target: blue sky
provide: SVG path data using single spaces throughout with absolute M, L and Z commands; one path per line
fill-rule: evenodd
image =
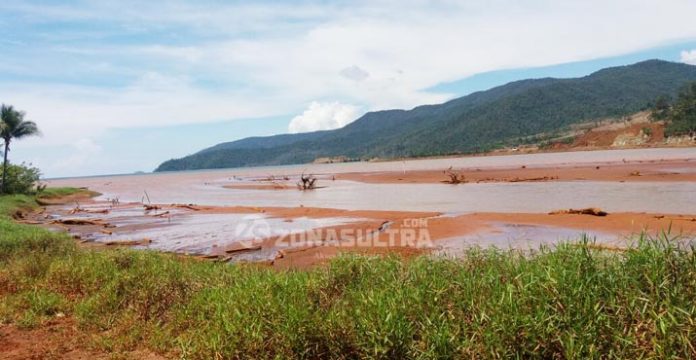
M 451 98 L 523 78 L 582 76 L 604 67 L 626 64 L 652 58 L 696 63 L 696 4 L 692 1 L 528 1 L 522 4 L 516 1 L 308 1 L 290 2 L 170 1 L 9 1 L 0 2 L 0 102 L 15 105 L 40 125 L 44 136 L 17 142 L 11 154 L 12 161 L 31 161 L 50 177 L 150 171 L 165 159 L 183 156 L 219 142 L 253 136 L 341 127 L 367 111 L 443 102 Z

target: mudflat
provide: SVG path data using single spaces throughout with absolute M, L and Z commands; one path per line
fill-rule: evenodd
M 84 186 L 103 194 L 88 202 L 48 207 L 46 212 L 29 221 L 72 232 L 86 246 L 132 246 L 194 255 L 219 261 L 250 261 L 277 267 L 302 267 L 320 264 L 342 252 L 419 254 L 440 253 L 454 256 L 463 249 L 474 246 L 530 249 L 587 236 L 601 246 L 624 248 L 639 234 L 669 231 L 690 242 L 696 230 L 696 149 L 688 148 L 599 151 L 433 159 L 367 163 L 320 164 L 51 180 L 50 186 Z M 304 173 L 317 177 L 318 188 L 300 191 L 296 184 Z

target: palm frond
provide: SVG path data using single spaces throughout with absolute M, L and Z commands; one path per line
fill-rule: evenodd
M 38 127 L 34 121 L 24 121 L 25 113 L 21 111 L 15 110 L 13 106 L 3 104 L 0 108 L 0 136 L 5 142 L 9 142 L 13 138 L 22 138 L 27 136 L 38 135 L 39 133 Z
M 19 139 L 27 136 L 38 135 L 40 134 L 38 127 L 35 122 L 29 121 L 24 121 L 19 123 L 12 133 L 12 137 Z

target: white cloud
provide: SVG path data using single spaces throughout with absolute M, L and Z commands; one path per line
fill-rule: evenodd
M 288 127 L 289 133 L 297 133 L 340 128 L 357 119 L 360 114 L 359 108 L 353 105 L 346 104 L 342 104 L 338 102 L 326 103 L 322 103 L 314 101 L 309 106 L 302 114 L 297 116 L 292 119 Z
M 46 171 L 59 173 L 67 170 L 80 171 L 85 167 L 90 165 L 91 162 L 96 160 L 103 149 L 90 138 L 80 138 L 72 144 L 71 148 L 70 155 L 61 158 L 50 164 Z
M 340 74 L 344 77 L 351 80 L 358 81 L 362 81 L 369 77 L 369 73 L 363 69 L 355 65 L 354 65 L 341 70 Z
M 696 65 L 696 49 L 688 51 L 685 50 L 680 53 L 680 61 L 688 64 Z

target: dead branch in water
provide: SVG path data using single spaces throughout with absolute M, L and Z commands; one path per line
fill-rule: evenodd
M 69 211 L 70 214 L 82 213 L 103 214 L 107 214 L 111 211 L 108 209 L 90 210 L 82 208 L 79 203 L 80 202 L 75 201 L 76 207 Z
M 145 189 L 144 191 L 145 197 L 147 198 L 148 204 L 151 204 L 151 201 L 149 195 Z
M 444 171 L 444 172 L 449 178 L 449 180 L 447 180 L 443 181 L 443 182 L 451 184 L 455 184 L 466 183 L 467 181 L 463 173 L 453 171 L 453 168 L 450 166 L 451 167 Z
M 300 182 L 297 183 L 298 188 L 303 191 L 306 190 L 312 190 L 316 188 L 316 184 L 317 178 L 312 175 L 305 176 L 304 172 L 300 178 Z
M 146 211 L 150 211 L 162 209 L 160 207 L 156 205 L 152 205 L 144 204 L 143 206 L 145 210 Z

